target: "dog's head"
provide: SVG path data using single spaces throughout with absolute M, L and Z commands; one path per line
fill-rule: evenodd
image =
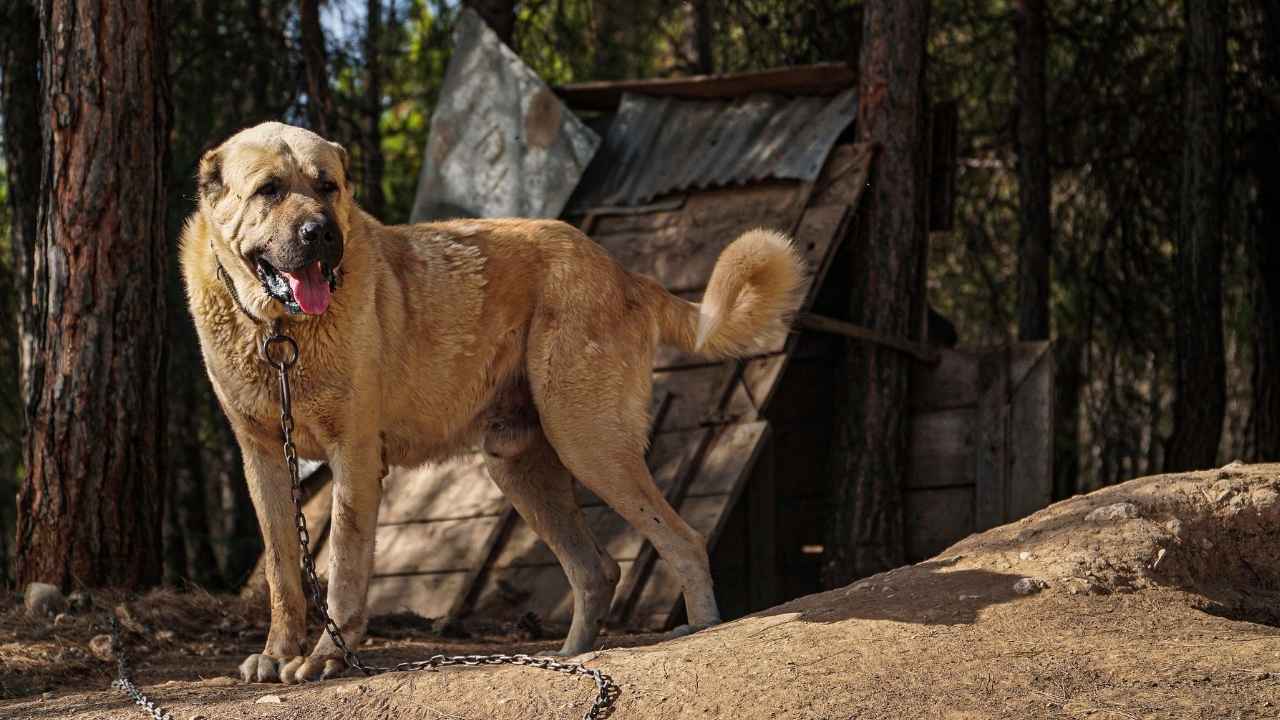
M 258 291 L 280 302 L 290 313 L 323 314 L 338 284 L 354 206 L 348 174 L 348 155 L 343 148 L 305 129 L 272 122 L 245 129 L 202 157 L 198 173 L 199 208 L 212 225 L 216 253 L 224 265 L 238 264 L 242 271 L 230 272 L 241 298 L 252 301 Z

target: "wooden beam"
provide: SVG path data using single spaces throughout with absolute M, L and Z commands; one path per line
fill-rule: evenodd
M 824 63 L 812 65 L 776 69 L 744 74 L 694 76 L 681 78 L 586 82 L 553 87 L 554 91 L 574 110 L 612 111 L 617 108 L 624 93 L 628 92 L 655 96 L 666 96 L 690 99 L 731 99 L 759 92 L 767 92 L 794 95 L 835 95 L 857 83 L 857 72 L 845 63 Z
M 889 336 L 852 323 L 811 313 L 801 313 L 794 323 L 804 329 L 835 334 L 855 339 L 862 340 L 894 349 L 907 354 L 929 365 L 935 365 L 941 360 L 941 354 L 936 348 L 922 343 Z

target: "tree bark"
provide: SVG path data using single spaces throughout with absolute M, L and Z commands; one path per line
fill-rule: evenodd
M 890 335 L 919 339 L 923 331 L 926 302 L 923 269 L 927 246 L 927 204 L 928 124 L 925 95 L 926 48 L 929 12 L 928 0 L 870 0 L 865 4 L 857 124 L 859 140 L 879 145 L 870 192 L 864 195 L 862 218 L 851 257 L 850 321 Z M 865 343 L 850 342 L 845 345 L 844 371 L 847 378 L 840 395 L 834 452 L 833 507 L 827 531 L 827 555 L 822 572 L 825 587 L 838 587 L 860 577 L 900 565 L 904 559 L 901 483 L 906 471 L 908 427 L 907 406 L 908 377 L 911 360 L 900 352 Z
M 325 40 L 319 14 L 319 0 L 300 0 L 299 29 L 305 69 L 307 88 L 307 103 L 306 107 L 308 123 L 313 131 L 327 138 L 331 137 L 330 132 L 335 129 L 333 125 L 333 104 L 328 82 Z
M 471 7 L 498 36 L 503 43 L 513 48 L 514 32 L 516 17 L 514 0 L 465 0 L 465 5 Z
M 1020 206 L 1020 223 L 1018 265 L 1018 314 L 1019 340 L 1047 340 L 1050 336 L 1050 309 L 1049 305 L 1051 248 L 1050 179 L 1047 126 L 1046 71 L 1047 30 L 1044 0 L 1019 0 L 1015 4 L 1015 21 L 1017 29 L 1017 141 Z
M 1175 262 L 1180 287 L 1177 293 L 1177 376 L 1174 407 L 1174 426 L 1164 464 L 1167 473 L 1215 466 L 1225 412 L 1225 366 L 1222 311 L 1222 236 L 1225 200 L 1225 141 L 1227 0 L 1186 0 L 1187 65 L 1184 110 L 1184 143 L 1180 215 Z
M 1276 242 L 1280 235 L 1280 145 L 1275 138 L 1275 128 L 1280 126 L 1280 106 L 1275 99 L 1280 97 L 1280 0 L 1262 0 L 1263 36 L 1263 96 L 1256 101 L 1259 117 L 1255 127 L 1251 155 L 1258 195 L 1255 207 L 1252 237 L 1256 274 L 1255 360 L 1253 378 L 1254 459 L 1261 461 L 1280 461 L 1280 242 Z
M 18 582 L 44 581 L 66 587 L 76 584 L 137 588 L 153 584 L 160 579 L 160 532 L 164 469 L 165 171 L 168 125 L 167 60 L 161 16 L 153 3 L 136 0 L 97 4 L 44 0 L 40 10 L 44 162 L 33 263 L 34 349 L 24 378 L 30 423 L 25 445 L 26 476 L 18 498 L 16 569 Z
M 39 35 L 40 27 L 34 4 L 25 0 L 5 0 L 3 17 L 5 27 L 0 65 L 4 70 L 0 83 L 0 118 L 3 122 L 5 162 L 8 178 L 9 203 L 12 217 L 11 249 L 14 286 L 17 303 L 17 369 L 20 377 L 24 375 L 33 342 L 31 335 L 34 329 L 33 307 L 28 297 L 31 284 L 33 250 L 36 244 L 42 147 L 40 126 L 41 96 L 38 75 L 40 58 Z
M 382 139 L 380 125 L 382 113 L 382 74 L 381 59 L 382 5 L 381 0 L 369 0 L 367 4 L 367 23 L 365 41 L 366 87 L 365 107 L 366 125 L 364 136 L 364 162 L 362 206 L 375 217 L 382 219 L 385 207 L 385 198 L 382 187 L 384 160 L 381 143 Z

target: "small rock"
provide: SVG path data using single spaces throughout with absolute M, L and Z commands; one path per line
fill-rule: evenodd
M 175 633 L 171 630 L 160 630 L 155 635 L 156 639 L 162 642 L 171 642 L 175 637 Z
M 1122 502 L 1097 508 L 1088 513 L 1085 517 L 1086 522 L 1109 522 L 1130 519 L 1138 517 L 1138 508 L 1131 502 Z
M 92 638 L 89 643 L 89 650 L 92 655 L 98 659 L 104 661 L 113 661 L 115 658 L 111 635 L 106 634 L 101 634 Z
M 282 698 L 278 695 L 272 694 L 263 696 L 255 700 L 255 704 L 282 704 L 283 702 Z
M 24 594 L 24 604 L 28 615 L 42 617 L 52 617 L 64 611 L 67 606 L 66 600 L 56 586 L 44 583 L 33 582 L 28 585 Z
M 1169 533 L 1176 537 L 1181 537 L 1183 529 L 1183 524 L 1178 518 L 1173 518 L 1165 523 L 1165 527 Z
M 67 598 L 71 611 L 78 613 L 89 611 L 93 609 L 93 602 L 92 597 L 88 592 L 82 591 L 78 591 L 70 593 Z
M 54 619 L 54 626 L 60 626 L 68 624 L 71 620 L 71 616 L 64 612 L 58 614 Z
M 1013 586 L 1013 591 L 1019 595 L 1029 595 L 1037 593 L 1048 586 L 1047 582 L 1040 578 L 1028 577 L 1024 577 L 1015 582 Z
M 55 693 L 51 691 L 47 691 L 41 694 L 41 700 L 49 700 L 55 698 Z
M 1023 551 L 1019 553 L 1019 560 L 1024 561 L 1030 560 L 1033 557 L 1031 553 L 1027 551 Z

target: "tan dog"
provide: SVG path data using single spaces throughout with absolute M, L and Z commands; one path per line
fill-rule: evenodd
M 580 231 L 559 221 L 474 220 L 386 227 L 355 206 L 343 148 L 302 129 L 271 122 L 241 132 L 204 156 L 199 168 L 199 204 L 182 232 L 181 265 L 209 376 L 243 451 L 246 476 L 264 536 L 272 620 L 265 647 L 240 666 L 245 680 L 297 682 L 328 677 L 346 667 L 327 635 L 306 653 L 305 606 L 287 471 L 281 457 L 278 390 L 273 372 L 259 357 L 260 344 L 277 318 L 301 348 L 292 378 L 296 441 L 302 457 L 327 460 L 335 476 L 328 601 L 332 615 L 353 647 L 363 638 L 381 480 L 389 465 L 413 466 L 481 445 L 490 475 L 561 562 L 574 591 L 574 615 L 562 654 L 588 651 L 609 611 L 620 570 L 589 532 L 571 490 L 575 477 L 643 534 L 680 577 L 692 630 L 719 622 L 704 539 L 668 505 L 645 464 L 652 359 L 659 342 L 717 357 L 738 356 L 779 337 L 797 303 L 803 264 L 787 238 L 765 230 L 746 233 L 722 251 L 701 306 L 672 296 L 653 280 L 628 273 Z

